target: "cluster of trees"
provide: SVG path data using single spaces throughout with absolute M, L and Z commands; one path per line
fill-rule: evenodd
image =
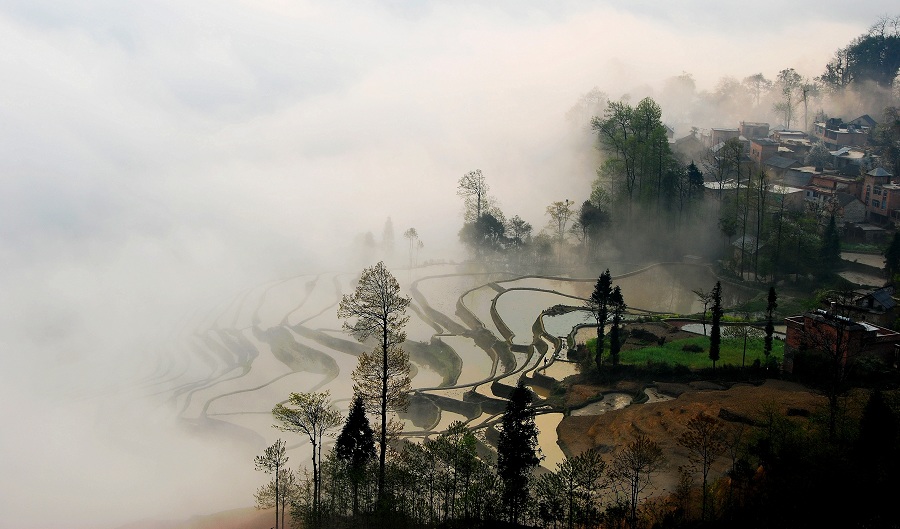
M 866 33 L 858 37 L 845 47 L 837 50 L 831 61 L 827 64 L 823 74 L 816 79 L 830 90 L 842 90 L 850 88 L 862 90 L 870 90 L 872 85 L 888 90 L 893 87 L 900 69 L 900 16 L 883 17 L 870 27 Z
M 661 224 L 673 217 L 665 213 L 678 213 L 677 218 L 689 211 L 693 199 L 702 198 L 703 182 L 702 176 L 694 164 L 685 165 L 678 161 L 669 145 L 666 127 L 661 121 L 662 110 L 654 100 L 648 97 L 633 107 L 625 101 L 609 101 L 602 117 L 592 117 L 591 128 L 596 133 L 606 158 L 598 170 L 598 187 L 605 189 L 624 207 L 624 211 L 615 213 L 628 216 L 634 209 L 634 204 L 641 204 L 640 212 L 653 211 Z
M 459 233 L 460 240 L 477 260 L 484 262 L 492 261 L 540 270 L 569 261 L 566 257 L 569 248 L 567 241 L 573 239 L 578 242 L 575 246 L 587 261 L 597 256 L 602 231 L 609 219 L 608 197 L 599 189 L 578 208 L 571 200 L 555 201 L 547 206 L 545 212 L 548 218 L 548 228 L 535 234 L 533 226 L 518 215 L 508 218 L 500 208 L 497 200 L 489 194 L 490 187 L 481 171 L 476 170 L 465 174 L 458 182 L 458 195 L 464 198 L 464 224 Z
M 870 393 L 856 410 L 842 416 L 838 437 L 830 438 L 819 421 L 789 416 L 769 405 L 762 405 L 759 414 L 728 423 L 700 411 L 689 419 L 675 440 L 687 457 L 687 464 L 676 469 L 680 478 L 676 487 L 663 495 L 654 485 L 655 476 L 669 469 L 669 458 L 659 443 L 641 434 L 611 452 L 592 449 L 559 462 L 554 470 L 536 475 L 533 471 L 540 457 L 534 439 L 533 410 L 522 397 L 529 391 L 520 385 L 512 396 L 501 424 L 496 459 L 482 436 L 456 421 L 446 431 L 420 443 L 398 440 L 392 441 L 383 493 L 386 499 L 380 500 L 372 429 L 356 428 L 353 423 L 366 423 L 360 399 L 355 402 L 334 447 L 321 463 L 318 493 L 308 473 L 287 483 L 283 441 L 277 441 L 256 459 L 260 469 L 277 468 L 283 478 L 278 486 L 274 480 L 257 494 L 261 506 L 287 505 L 295 523 L 301 519 L 318 527 L 487 527 L 504 522 L 512 526 L 567 527 L 694 527 L 700 521 L 706 526 L 775 527 L 840 523 L 851 527 L 882 526 L 893 518 L 890 500 L 893 478 L 900 469 L 900 431 L 898 427 L 896 394 Z M 828 505 L 857 505 L 858 509 L 822 509 L 823 502 Z M 278 487 L 279 500 L 274 502 L 264 491 Z M 286 522 L 281 509 L 276 509 L 278 528 Z
M 607 321 L 612 318 L 612 326 L 609 338 L 610 348 L 609 362 L 613 365 L 618 365 L 621 348 L 623 340 L 622 331 L 623 317 L 627 308 L 621 290 L 619 286 L 613 287 L 610 271 L 606 269 L 598 278 L 591 295 L 586 302 L 586 306 L 597 322 L 597 338 L 594 361 L 597 370 L 601 371 L 603 363 L 603 354 L 605 350 L 605 330 Z
M 814 203 L 799 211 L 788 209 L 783 188 L 772 185 L 766 172 L 747 161 L 740 140 L 731 138 L 701 161 L 707 176 L 717 184 L 718 214 L 718 225 L 726 244 L 726 262 L 741 278 L 774 279 L 790 274 L 826 276 L 840 265 L 840 238 L 834 217 L 839 205 L 834 202 L 821 205 Z M 730 254 L 729 242 L 736 239 L 734 253 Z

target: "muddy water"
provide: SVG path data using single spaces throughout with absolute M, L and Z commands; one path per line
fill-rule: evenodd
M 568 313 L 554 316 L 543 315 L 543 324 L 546 332 L 553 336 L 562 337 L 567 336 L 575 326 L 583 324 L 592 324 L 596 326 L 596 320 L 591 312 L 584 310 L 576 310 Z
M 560 423 L 563 417 L 563 413 L 548 413 L 535 416 L 535 423 L 539 430 L 538 439 L 539 446 L 544 458 L 541 462 L 541 466 L 551 470 L 555 470 L 558 464 L 564 461 L 565 456 L 558 444 L 558 435 L 556 430 Z
M 559 304 L 570 305 L 580 304 L 584 302 L 574 298 L 556 293 L 530 290 L 509 290 L 500 295 L 497 300 L 496 309 L 501 318 L 514 334 L 513 344 L 532 344 L 533 336 L 532 327 L 542 311 Z
M 595 402 L 578 409 L 572 410 L 571 415 L 576 416 L 580 416 L 599 415 L 611 411 L 625 408 L 632 403 L 633 399 L 631 395 L 620 393 L 609 393 L 604 395 L 601 401 Z

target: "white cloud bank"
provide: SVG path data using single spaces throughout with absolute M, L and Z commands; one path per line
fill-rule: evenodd
M 580 95 L 597 85 L 614 97 L 687 71 L 708 89 L 723 75 L 775 74 L 788 66 L 807 76 L 816 76 L 833 53 L 894 6 L 886 2 L 858 3 L 847 13 L 842 2 L 758 2 L 753 9 L 707 2 L 519 2 L 191 2 L 0 2 L 0 348 L 0 476 L 0 527 L 99 527 L 145 517 L 177 517 L 250 503 L 255 483 L 250 461 L 236 447 L 213 446 L 181 433 L 167 408 L 128 391 L 188 313 L 264 280 L 346 264 L 342 251 L 358 232 L 379 231 L 389 215 L 398 233 L 414 225 L 427 245 L 424 258 L 454 256 L 461 209 L 454 185 L 462 173 L 480 167 L 506 210 L 540 227 L 546 202 L 586 196 L 595 166 L 588 138 L 574 139 L 564 116 Z

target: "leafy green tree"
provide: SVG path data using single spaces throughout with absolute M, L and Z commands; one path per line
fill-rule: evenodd
M 531 405 L 533 397 L 529 389 L 520 381 L 511 393 L 504 413 L 501 418 L 499 437 L 497 447 L 497 458 L 498 475 L 503 485 L 503 500 L 509 522 L 518 523 L 524 511 L 529 494 L 529 486 L 532 470 L 540 461 L 537 437 L 538 429 L 535 423 L 535 413 Z
M 276 507 L 276 515 L 275 528 L 279 528 L 280 514 L 277 507 L 280 502 L 282 492 L 278 478 L 279 474 L 284 468 L 289 458 L 286 455 L 285 442 L 279 438 L 274 444 L 266 448 L 263 454 L 255 457 L 255 468 L 268 474 L 274 474 L 274 504 Z
M 761 96 L 766 92 L 772 88 L 773 83 L 769 80 L 761 73 L 758 73 L 747 77 L 742 81 L 743 85 L 749 90 L 754 97 L 756 106 L 759 106 Z
M 508 221 L 505 231 L 509 234 L 509 240 L 513 247 L 518 249 L 530 242 L 532 230 L 531 224 L 523 220 L 517 214 Z
M 802 77 L 792 68 L 788 68 L 779 72 L 775 82 L 777 88 L 781 95 L 781 99 L 774 105 L 773 110 L 782 114 L 784 118 L 784 127 L 790 130 L 794 112 L 797 102 L 798 91 L 802 82 Z
M 900 16 L 896 17 L 883 17 L 870 28 L 867 33 L 856 38 L 847 46 L 838 50 L 832 60 L 828 62 L 823 73 L 818 79 L 834 92 L 856 85 L 861 90 L 866 88 L 865 82 L 871 82 L 882 88 L 890 89 L 900 67 Z
M 724 314 L 722 305 L 721 284 L 718 280 L 711 292 L 712 298 L 710 342 L 709 357 L 713 364 L 713 370 L 720 357 L 721 333 L 721 319 Z
M 610 355 L 613 365 L 618 365 L 619 361 L 619 356 L 622 345 L 622 340 L 621 336 L 623 316 L 627 307 L 626 306 L 620 287 L 615 286 L 610 296 L 610 308 L 612 315 L 612 325 L 610 333 Z
M 367 465 L 376 456 L 374 433 L 365 414 L 365 405 L 363 399 L 360 395 L 354 395 L 353 401 L 350 410 L 343 427 L 336 440 L 335 449 L 337 458 L 347 464 L 353 489 L 353 511 L 354 515 L 358 514 L 359 497 L 358 490 L 360 482 L 363 478 Z
M 281 529 L 283 529 L 286 519 L 285 515 L 287 506 L 291 504 L 298 490 L 298 485 L 295 475 L 291 469 L 284 468 L 278 471 L 278 479 L 274 478 L 268 483 L 258 489 L 255 495 L 256 503 L 256 507 L 259 509 L 275 508 L 280 511 Z
M 681 434 L 678 439 L 679 444 L 688 450 L 690 462 L 700 471 L 702 477 L 702 519 L 706 521 L 708 512 L 708 477 L 712 464 L 725 453 L 727 447 L 725 425 L 720 421 L 701 412 L 689 420 L 686 431 Z
M 690 187 L 689 187 L 692 197 L 694 193 L 699 193 L 702 197 L 702 192 L 704 188 L 704 183 L 703 174 L 692 159 L 687 168 L 687 176 Z
M 298 433 L 306 435 L 311 445 L 313 469 L 313 512 L 318 513 L 321 497 L 321 448 L 324 436 L 327 431 L 336 427 L 342 422 L 340 412 L 331 404 L 329 391 L 322 392 L 298 393 L 291 393 L 287 404 L 278 403 L 273 409 L 272 413 L 279 424 L 275 426 L 280 430 Z
M 464 224 L 459 234 L 461 242 L 470 247 L 477 256 L 483 257 L 503 251 L 507 245 L 506 228 L 503 222 L 492 213 L 484 213 L 474 222 Z
M 587 300 L 586 305 L 593 315 L 597 323 L 597 342 L 595 356 L 595 363 L 598 370 L 602 368 L 602 358 L 604 347 L 605 326 L 609 313 L 609 302 L 612 291 L 612 281 L 609 268 L 599 276 L 594 289 L 589 299 Z
M 368 402 L 378 406 L 380 422 L 378 488 L 379 499 L 385 499 L 384 478 L 388 431 L 388 412 L 405 409 L 410 385 L 410 370 L 408 358 L 400 347 L 407 337 L 403 329 L 409 318 L 405 312 L 411 300 L 408 296 L 401 296 L 399 284 L 383 263 L 379 262 L 375 266 L 364 269 L 353 295 L 344 295 L 339 305 L 337 316 L 346 320 L 343 327 L 360 342 L 364 342 L 370 337 L 375 337 L 380 341 L 376 352 L 360 355 L 358 367 L 354 372 L 355 390 Z

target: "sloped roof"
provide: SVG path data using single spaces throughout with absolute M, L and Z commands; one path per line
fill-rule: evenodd
M 851 123 L 862 125 L 870 127 L 875 127 L 877 124 L 876 120 L 869 115 L 865 114 L 851 121 Z
M 776 155 L 769 158 L 764 162 L 766 165 L 782 169 L 786 169 L 799 164 L 799 162 L 795 160 Z
M 886 176 L 889 177 L 893 175 L 882 167 L 877 168 L 872 170 L 865 174 L 870 176 L 877 177 L 882 177 Z
M 892 309 L 896 304 L 887 289 L 883 288 L 875 291 L 870 294 L 874 300 L 887 309 Z
M 861 202 L 855 195 L 848 193 L 839 192 L 835 194 L 837 200 L 841 207 L 844 207 L 854 201 Z

